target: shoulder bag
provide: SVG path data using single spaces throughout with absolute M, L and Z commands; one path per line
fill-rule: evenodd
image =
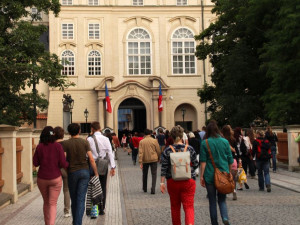
M 97 152 L 98 153 L 98 157 L 95 161 L 99 175 L 105 175 L 108 169 L 108 165 L 109 161 L 106 153 L 106 156 L 102 159 L 100 156 L 100 154 L 98 145 L 95 135 L 92 135 L 92 137 L 95 143 Z
M 231 173 L 223 172 L 222 172 L 217 168 L 213 159 L 210 147 L 208 143 L 208 141 L 206 138 L 206 143 L 209 155 L 213 166 L 215 171 L 214 174 L 214 184 L 218 192 L 222 194 L 228 194 L 233 192 L 235 187 L 235 183 L 233 177 Z

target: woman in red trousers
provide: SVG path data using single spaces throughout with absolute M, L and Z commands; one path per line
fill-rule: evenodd
M 162 164 L 161 167 L 161 179 L 160 188 L 162 193 L 165 193 L 167 188 L 170 197 L 172 221 L 173 225 L 181 225 L 181 217 L 180 213 L 181 205 L 182 203 L 185 214 L 185 225 L 194 225 L 194 198 L 196 186 L 196 178 L 195 169 L 197 169 L 199 163 L 197 159 L 195 150 L 189 145 L 186 150 L 190 152 L 191 168 L 191 178 L 187 180 L 178 181 L 172 180 L 171 170 L 170 153 L 173 152 L 170 146 L 165 149 L 161 156 L 161 160 Z M 185 143 L 184 145 L 182 141 L 184 129 L 180 125 L 173 127 L 170 133 L 175 143 L 172 146 L 176 152 L 183 152 L 185 148 Z M 167 179 L 167 186 L 166 188 L 165 179 Z

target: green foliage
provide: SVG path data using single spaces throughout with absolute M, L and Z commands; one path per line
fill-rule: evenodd
M 227 124 L 234 126 L 248 126 L 254 119 L 259 118 L 270 120 L 274 124 L 282 123 L 282 119 L 288 122 L 285 117 L 294 118 L 293 122 L 300 122 L 298 113 L 294 105 L 299 103 L 299 82 L 299 78 L 295 75 L 299 70 L 299 35 L 297 36 L 299 30 L 299 7 L 297 12 L 293 9 L 292 4 L 284 4 L 285 0 L 214 0 L 215 6 L 213 11 L 218 17 L 217 21 L 213 23 L 199 35 L 195 38 L 201 42 L 197 47 L 196 56 L 202 60 L 208 57 L 215 71 L 210 75 L 213 86 L 205 85 L 198 93 L 201 102 L 209 103 L 207 109 L 213 119 L 217 120 L 220 125 Z M 285 45 L 291 45 L 288 40 L 289 35 L 295 38 L 291 42 L 295 44 L 287 52 Z M 287 77 L 289 73 L 294 74 L 293 78 Z M 277 21 L 281 20 L 281 25 L 276 25 Z M 292 24 L 288 18 L 295 20 Z M 287 116 L 283 116 L 283 112 L 287 112 Z M 295 9 L 298 3 L 293 3 Z M 295 12 L 293 17 L 290 13 Z
M 65 78 L 61 76 L 61 71 L 62 67 L 57 56 L 46 51 L 43 43 L 40 42 L 40 37 L 48 28 L 41 25 L 33 25 L 31 21 L 22 21 L 22 18 L 30 16 L 34 19 L 37 19 L 30 11 L 28 7 L 36 7 L 39 11 L 43 11 L 47 13 L 51 10 L 57 15 L 60 9 L 60 5 L 58 0 L 30 0 L 24 1 L 20 0 L 14 1 L 8 0 L 4 0 L 0 2 L 0 38 L 0 124 L 3 123 L 14 125 L 19 125 L 25 122 L 31 123 L 34 118 L 34 101 L 40 110 L 46 110 L 48 103 L 43 94 L 38 94 L 34 87 L 42 81 L 46 83 L 51 87 L 56 87 L 62 90 L 71 85 Z M 29 89 L 33 89 L 32 93 L 28 93 Z

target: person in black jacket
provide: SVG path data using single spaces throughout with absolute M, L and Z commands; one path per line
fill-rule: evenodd
M 267 128 L 267 130 L 265 134 L 265 139 L 266 139 L 270 142 L 271 148 L 272 160 L 273 172 L 276 173 L 276 154 L 277 150 L 276 146 L 276 142 L 278 142 L 278 140 L 277 136 L 273 131 L 272 133 L 272 129 L 269 125 Z
M 188 143 L 189 141 L 189 145 L 193 147 L 195 151 L 197 156 L 197 160 L 199 161 L 200 147 L 200 143 L 198 139 L 196 138 L 194 133 L 193 132 L 189 132 L 191 133 L 188 133 L 189 138 Z M 199 174 L 199 169 L 198 167 L 195 171 L 197 177 Z

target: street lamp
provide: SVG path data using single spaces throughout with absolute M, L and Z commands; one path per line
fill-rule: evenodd
M 87 124 L 87 119 L 89 114 L 89 110 L 88 112 L 87 107 L 84 112 L 84 115 L 86 119 L 85 129 L 86 133 L 88 133 Z
M 74 101 L 71 96 L 70 94 L 64 94 L 63 97 L 65 99 L 62 99 L 63 105 L 63 111 L 66 112 L 70 112 L 71 122 L 72 124 L 72 110 L 74 106 Z
M 184 127 L 184 118 L 186 111 L 185 107 L 184 109 L 183 107 L 181 110 L 182 114 L 183 124 Z

